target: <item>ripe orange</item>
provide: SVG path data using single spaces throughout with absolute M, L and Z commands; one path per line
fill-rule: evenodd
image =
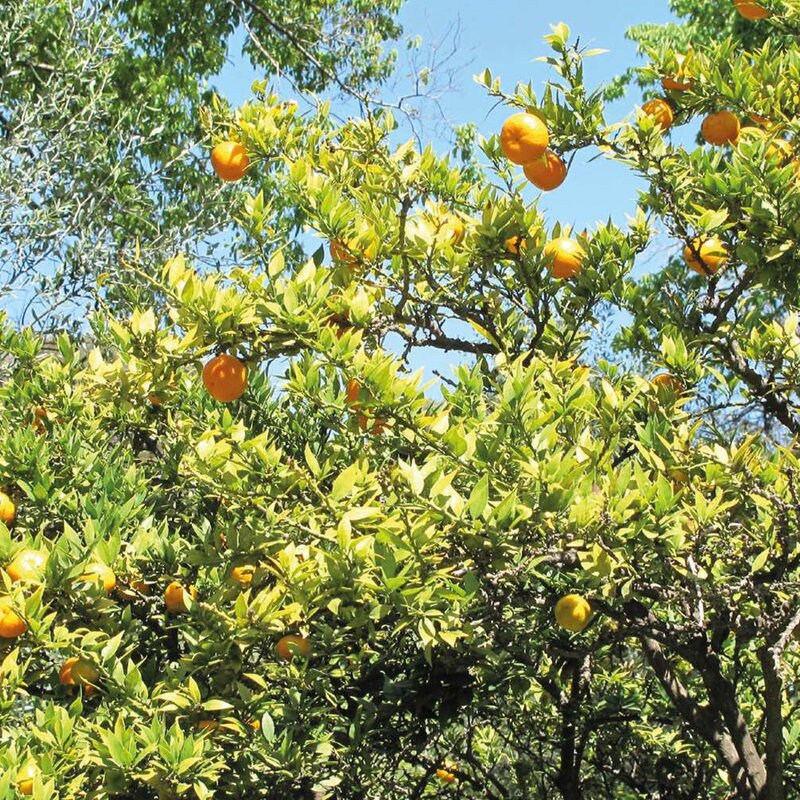
M 219 728 L 219 724 L 216 720 L 208 718 L 210 719 L 202 719 L 197 722 L 196 727 L 206 732 L 212 732 Z
M 685 263 L 694 271 L 705 276 L 716 273 L 728 260 L 728 251 L 726 245 L 717 237 L 711 237 L 702 241 L 698 238 L 693 241 L 693 247 L 685 246 L 683 254 Z
M 759 4 L 750 0 L 734 0 L 734 4 L 736 9 L 740 15 L 749 20 L 757 20 L 766 18 L 770 16 L 769 11 Z
M 516 236 L 512 236 L 505 240 L 504 245 L 506 252 L 513 255 L 517 255 L 526 251 L 527 247 L 527 241 L 523 236 L 518 235 Z
M 20 794 L 28 796 L 33 794 L 33 784 L 39 772 L 37 765 L 33 762 L 29 762 L 17 772 L 16 780 L 17 789 Z
M 506 158 L 516 164 L 523 165 L 535 160 L 543 155 L 549 143 L 549 133 L 547 128 L 540 118 L 530 113 L 521 112 L 513 115 L 507 119 L 503 125 L 500 137 L 501 149 Z
M 250 163 L 249 158 L 244 147 L 241 143 L 232 141 L 225 141 L 216 145 L 211 152 L 211 163 L 217 175 L 224 181 L 228 182 L 237 181 L 244 177 Z
M 543 156 L 524 165 L 523 170 L 529 181 L 543 191 L 551 191 L 559 187 L 567 177 L 567 167 L 564 161 L 553 151 L 547 148 Z
M 669 373 L 661 373 L 653 377 L 651 383 L 656 390 L 665 389 L 672 391 L 674 394 L 679 395 L 683 393 L 684 387 L 676 377 Z
M 10 525 L 14 520 L 16 516 L 16 506 L 9 496 L 5 492 L 0 492 L 0 520 L 7 525 Z
M 349 321 L 349 313 L 346 309 L 344 312 L 333 314 L 327 318 L 325 324 L 336 328 L 335 333 L 336 337 L 340 339 L 349 328 L 352 327 Z
M 17 553 L 6 569 L 7 572 L 12 581 L 36 581 L 41 579 L 46 562 L 46 555 L 40 551 L 29 549 L 23 549 Z
M 247 366 L 237 358 L 228 354 L 222 354 L 213 358 L 205 364 L 202 374 L 203 384 L 211 396 L 218 401 L 226 403 L 240 398 L 245 392 L 247 385 Z
M 379 435 L 384 432 L 386 424 L 386 420 L 382 418 L 376 418 L 373 420 L 365 414 L 359 411 L 357 418 L 360 429 L 365 432 L 369 432 L 372 435 Z M 372 422 L 371 428 L 370 426 L 370 422 Z
M 557 623 L 562 627 L 572 632 L 582 632 L 592 619 L 592 611 L 589 602 L 581 596 L 577 594 L 569 594 L 559 599 L 555 607 L 555 615 Z
M 330 252 L 331 258 L 335 261 L 339 261 L 349 266 L 355 266 L 358 262 L 357 257 L 351 252 L 347 243 L 340 239 L 335 239 L 330 242 Z
M 307 638 L 297 635 L 289 635 L 283 637 L 277 642 L 275 650 L 278 656 L 285 661 L 291 661 L 296 654 L 303 658 L 307 658 L 311 655 L 312 649 L 311 643 Z
M 662 88 L 666 91 L 670 91 L 681 92 L 690 90 L 693 85 L 692 79 L 679 71 L 676 75 L 672 76 L 664 77 L 661 81 Z
M 755 114 L 750 114 L 749 119 L 756 124 L 764 126 L 771 124 L 771 120 L 765 117 Z
M 186 601 L 187 594 L 194 599 L 198 597 L 196 588 L 192 585 L 187 591 L 180 582 L 174 581 L 166 587 L 164 594 L 164 600 L 167 611 L 174 614 L 185 613 L 188 609 Z
M 80 686 L 89 689 L 93 689 L 99 678 L 99 673 L 95 667 L 88 661 L 75 657 L 71 657 L 66 660 L 61 667 L 59 673 L 59 682 L 65 686 Z
M 252 583 L 256 567 L 252 565 L 241 565 L 233 568 L 231 572 L 231 579 L 245 589 Z
M 642 111 L 645 115 L 653 120 L 656 126 L 661 128 L 665 132 L 671 127 L 674 121 L 674 113 L 672 107 L 668 101 L 662 98 L 657 98 L 645 102 L 642 106 Z
M 48 420 L 48 414 L 45 408 L 41 407 L 37 407 L 34 411 L 32 425 L 35 431 L 39 434 L 46 434 L 46 426 L 45 424 Z
M 20 617 L 6 601 L 0 600 L 0 637 L 8 639 L 12 639 L 21 635 L 27 631 L 27 625 L 24 620 Z
M 438 778 L 444 782 L 448 783 L 452 783 L 456 781 L 456 776 L 451 772 L 448 769 L 438 768 L 435 773 Z
M 570 279 L 580 271 L 586 256 L 584 249 L 576 240 L 566 237 L 560 237 L 548 242 L 544 247 L 543 254 L 550 259 L 548 267 L 554 277 L 560 279 Z
M 734 144 L 738 138 L 740 131 L 740 123 L 738 119 L 732 112 L 726 111 L 721 111 L 708 115 L 701 124 L 701 133 L 703 137 L 709 144 L 715 145 Z
M 345 392 L 346 403 L 354 408 L 360 407 L 361 387 L 358 381 L 354 379 L 349 379 L 347 382 Z
M 107 593 L 112 592 L 116 586 L 116 575 L 108 565 L 100 563 L 92 563 L 87 566 L 85 572 L 80 576 L 78 580 L 84 582 L 94 583 L 98 585 L 102 585 Z

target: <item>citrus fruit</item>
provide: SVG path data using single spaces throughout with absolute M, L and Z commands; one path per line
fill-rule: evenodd
M 308 658 L 312 650 L 311 642 L 307 638 L 297 635 L 290 634 L 282 637 L 277 643 L 275 649 L 278 656 L 285 661 L 291 661 L 296 654 L 303 658 Z
M 687 245 L 684 249 L 683 255 L 686 264 L 694 271 L 705 276 L 716 273 L 720 267 L 726 263 L 728 258 L 728 251 L 726 245 L 717 237 L 711 237 L 705 240 L 695 239 L 691 247 Z
M 738 138 L 740 131 L 740 123 L 737 117 L 731 111 L 721 111 L 708 115 L 701 124 L 701 133 L 706 142 L 713 145 L 734 144 Z
M 207 362 L 203 369 L 202 376 L 203 384 L 211 396 L 219 402 L 231 402 L 241 397 L 245 392 L 247 385 L 247 369 L 245 364 L 237 358 L 228 354 L 220 354 Z
M 45 408 L 41 407 L 37 407 L 34 411 L 32 425 L 35 431 L 39 434 L 46 434 L 46 422 L 48 422 L 48 414 Z
M 442 781 L 448 783 L 452 783 L 456 780 L 456 776 L 448 770 L 443 768 L 436 769 L 436 776 Z
M 356 265 L 358 261 L 357 257 L 351 252 L 347 243 L 340 239 L 335 239 L 330 242 L 330 253 L 333 260 L 341 262 L 350 266 Z
M 349 379 L 347 382 L 345 392 L 345 396 L 347 404 L 355 408 L 360 407 L 361 387 L 358 381 L 354 379 Z
M 565 162 L 553 151 L 548 148 L 541 157 L 525 164 L 522 169 L 529 181 L 543 191 L 552 191 L 563 183 L 567 175 L 567 168 Z
M 219 728 L 219 724 L 216 720 L 212 719 L 202 719 L 197 722 L 196 727 L 206 732 L 212 732 Z
M 245 175 L 250 163 L 249 158 L 244 147 L 241 143 L 232 141 L 225 141 L 216 145 L 211 152 L 211 163 L 217 175 L 224 181 L 230 182 L 240 180 Z
M 12 581 L 33 581 L 40 580 L 46 563 L 46 555 L 40 551 L 29 549 L 23 549 L 16 554 L 10 563 L 5 569 Z
M 544 153 L 549 143 L 549 134 L 546 126 L 539 117 L 524 111 L 513 115 L 507 119 L 503 125 L 500 136 L 501 149 L 506 158 L 518 165 L 523 165 L 541 157 Z
M 0 520 L 7 525 L 10 525 L 14 520 L 16 516 L 16 506 L 9 496 L 4 492 L 0 492 Z
M 651 380 L 651 384 L 657 389 L 667 389 L 678 395 L 682 394 L 684 390 L 684 387 L 676 377 L 669 373 L 660 373 Z
M 526 240 L 523 236 L 520 235 L 507 238 L 504 243 L 504 248 L 509 254 L 518 255 L 525 252 L 527 248 L 527 244 Z
M 455 215 L 451 214 L 445 218 L 443 225 L 443 229 L 449 233 L 452 244 L 456 246 L 462 243 L 466 234 L 466 227 L 463 220 Z
M 166 588 L 164 594 L 164 600 L 167 611 L 174 614 L 185 613 L 188 609 L 186 599 L 188 594 L 192 599 L 197 599 L 197 589 L 192 585 L 187 591 L 180 582 L 173 581 Z
M 65 686 L 79 686 L 88 688 L 96 683 L 99 678 L 99 673 L 95 667 L 89 662 L 83 659 L 76 657 L 67 658 L 59 670 L 59 682 Z
M 642 112 L 654 122 L 656 126 L 666 132 L 672 125 L 674 121 L 674 113 L 671 105 L 663 97 L 646 101 L 642 106 Z
M 234 567 L 231 571 L 231 579 L 242 587 L 245 588 L 251 584 L 255 573 L 255 566 L 251 565 L 242 565 Z
M 576 240 L 566 237 L 560 237 L 547 242 L 542 253 L 549 258 L 548 268 L 554 277 L 560 279 L 570 279 L 580 271 L 586 256 L 584 249 Z
M 8 639 L 12 639 L 21 635 L 27 631 L 27 625 L 24 620 L 20 617 L 6 601 L 0 599 L 0 637 Z
M 734 4 L 736 9 L 741 16 L 749 20 L 754 20 L 763 19 L 769 17 L 769 11 L 759 4 L 750 0 L 734 0 Z
M 369 432 L 370 435 L 379 435 L 384 432 L 386 424 L 386 420 L 382 418 L 378 418 L 372 419 L 362 412 L 358 412 L 357 419 L 360 429 L 364 432 Z
M 16 777 L 16 783 L 18 792 L 23 795 L 32 795 L 34 782 L 39 772 L 38 768 L 34 762 L 29 762 L 19 770 Z
M 100 563 L 92 563 L 87 566 L 85 572 L 77 579 L 82 582 L 94 583 L 103 587 L 105 591 L 110 593 L 116 586 L 116 575 L 108 565 Z
M 582 632 L 591 620 L 592 616 L 591 606 L 587 600 L 578 594 L 569 594 L 559 599 L 555 607 L 555 617 L 558 624 L 562 627 L 572 632 Z

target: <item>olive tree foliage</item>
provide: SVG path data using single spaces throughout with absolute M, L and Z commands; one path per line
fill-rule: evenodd
M 582 53 L 561 24 L 547 38 L 552 79 L 540 97 L 525 83 L 509 89 L 487 72 L 478 77 L 491 99 L 541 114 L 560 153 L 589 148 L 629 166 L 646 184 L 624 228 L 610 222 L 578 233 L 544 217 L 493 136 L 482 142 L 485 164 L 463 166 L 411 142 L 397 145 L 393 117 L 384 111 L 339 124 L 325 106 L 305 115 L 266 90 L 218 125 L 216 136 L 236 134 L 255 164 L 231 201 L 252 249 L 240 269 L 210 274 L 180 254 L 156 269 L 145 253 L 124 260 L 126 275 L 149 284 L 160 302 L 92 319 L 95 348 L 83 359 L 66 336 L 47 358 L 36 335 L 4 325 L 1 345 L 10 355 L 10 378 L 0 390 L 0 478 L 19 507 L 15 522 L 0 529 L 0 563 L 8 565 L 23 546 L 47 554 L 46 570 L 29 584 L 3 575 L 3 602 L 24 620 L 28 631 L 4 643 L 0 674 L 0 797 L 16 797 L 20 767 L 32 766 L 34 797 L 410 798 L 561 798 L 789 800 L 800 786 L 800 733 L 794 688 L 800 676 L 798 421 L 797 225 L 800 191 L 795 165 L 797 46 L 768 32 L 800 31 L 800 3 L 772 3 L 763 46 L 709 38 L 693 55 L 691 88 L 672 96 L 679 126 L 724 108 L 773 120 L 767 134 L 728 148 L 681 147 L 638 110 L 623 120 L 606 118 L 603 88 L 584 85 Z M 676 258 L 642 279 L 631 271 L 658 224 L 682 247 L 711 234 L 724 240 L 730 262 L 713 276 L 697 274 Z M 247 363 L 250 384 L 240 400 L 220 405 L 204 390 L 199 365 L 224 351 Z M 628 315 L 617 343 L 645 366 L 637 371 L 585 358 L 594 330 L 609 306 Z M 559 234 L 576 237 L 587 257 L 571 280 L 553 278 L 543 245 Z M 571 634 L 554 623 L 554 604 L 570 591 L 590 599 L 595 619 L 583 632 Z M 455 371 L 432 392 L 408 361 L 425 347 L 452 354 Z M 90 690 L 58 684 L 60 664 L 78 656 L 98 671 Z M 173 580 L 198 591 L 182 613 L 166 613 L 162 593 Z M 301 254 L 280 222 L 290 208 L 317 242 Z M 641 73 L 651 82 L 676 70 L 675 53 L 662 48 Z M 287 633 L 307 637 L 311 653 L 283 661 L 274 646 Z M 113 591 L 81 578 L 95 561 L 110 566 L 118 578 Z M 768 154 L 769 137 L 785 137 L 792 151 L 785 164 Z M 253 579 L 243 586 L 233 570 L 253 566 Z M 756 430 L 749 423 L 755 408 L 770 423 Z
M 283 76 L 301 92 L 332 89 L 365 92 L 389 76 L 395 55 L 384 47 L 401 33 L 394 19 L 401 0 L 365 3 L 343 0 L 319 3 L 216 0 L 202 5 L 184 0 L 149 2 L 86 2 L 82 0 L 13 0 L 4 11 L 0 27 L 0 259 L 5 306 L 17 319 L 50 328 L 73 324 L 92 299 L 97 280 L 117 273 L 122 255 L 139 247 L 154 263 L 189 245 L 212 268 L 229 263 L 232 233 L 229 202 L 209 174 L 200 145 L 209 135 L 201 110 L 213 100 L 208 82 L 225 65 L 233 32 L 242 26 L 246 30 L 245 50 L 254 66 L 268 75 Z

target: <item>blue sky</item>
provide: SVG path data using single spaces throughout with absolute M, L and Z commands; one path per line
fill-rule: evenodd
M 663 23 L 672 19 L 667 0 L 624 0 L 605 4 L 592 0 L 563 0 L 559 3 L 544 3 L 533 0 L 463 0 L 459 3 L 424 0 L 407 0 L 401 18 L 407 36 L 422 35 L 423 44 L 417 66 L 423 65 L 427 48 L 438 45 L 448 51 L 447 33 L 456 22 L 459 28 L 458 51 L 448 63 L 450 88 L 439 100 L 449 123 L 475 122 L 484 136 L 497 132 L 509 111 L 502 107 L 494 108 L 494 101 L 473 81 L 473 75 L 489 67 L 494 75 L 502 78 L 504 88 L 511 91 L 517 82 L 530 80 L 538 94 L 552 73 L 550 66 L 532 60 L 551 51 L 542 37 L 550 32 L 550 25 L 565 21 L 584 46 L 607 49 L 607 53 L 586 61 L 586 82 L 591 87 L 617 76 L 637 62 L 635 44 L 624 37 L 629 26 L 646 22 Z M 585 150 L 576 156 L 565 184 L 556 191 L 543 196 L 538 206 L 551 225 L 558 221 L 582 229 L 610 218 L 624 226 L 626 214 L 634 213 L 639 180 L 621 165 L 601 159 L 590 161 L 598 153 Z M 229 64 L 214 84 L 231 103 L 240 104 L 249 98 L 251 81 L 260 77 L 240 57 Z M 423 367 L 429 379 L 432 368 L 448 375 L 453 356 L 435 351 L 415 353 L 411 367 Z M 431 105 L 426 111 L 435 119 L 424 127 L 424 138 L 442 151 L 449 150 L 450 142 L 445 125 L 438 125 Z M 396 87 L 386 91 L 387 100 L 400 96 L 412 81 L 415 73 L 401 49 Z M 624 118 L 641 99 L 635 88 L 633 94 L 607 107 L 608 121 Z M 333 108 L 343 116 L 355 111 L 340 100 Z M 636 271 L 647 271 L 650 251 L 641 257 Z M 662 263 L 663 240 L 656 249 L 656 264 Z M 241 42 L 233 42 L 232 52 L 237 53 Z M 531 200 L 535 197 L 533 186 L 529 189 Z
M 473 76 L 488 66 L 494 75 L 502 77 L 505 88 L 512 89 L 516 82 L 531 80 L 538 90 L 552 74 L 549 67 L 532 59 L 550 52 L 542 37 L 550 32 L 549 26 L 564 20 L 584 45 L 606 49 L 610 52 L 587 61 L 587 82 L 592 86 L 619 74 L 636 61 L 635 43 L 625 39 L 625 32 L 631 25 L 646 22 L 664 23 L 671 19 L 667 0 L 619 0 L 613 3 L 599 3 L 595 0 L 563 0 L 557 3 L 545 3 L 534 0 L 463 0 L 457 3 L 440 0 L 407 0 L 400 18 L 407 35 L 421 34 L 424 50 L 442 40 L 455 21 L 460 25 L 459 50 L 450 62 L 452 88 L 442 96 L 441 103 L 447 117 L 453 123 L 475 122 L 484 136 L 498 131 L 508 111 L 500 107 L 492 110 L 493 102 L 473 80 Z M 637 180 L 624 168 L 601 159 L 588 163 L 596 153 L 584 152 L 577 156 L 567 182 L 556 192 L 544 196 L 539 206 L 549 219 L 573 224 L 580 229 L 610 216 L 620 223 L 635 207 Z M 216 84 L 221 93 L 236 105 L 248 99 L 252 80 L 259 77 L 239 58 L 226 67 Z M 609 107 L 609 118 L 621 118 L 631 111 L 639 96 L 631 96 Z M 426 126 L 425 135 L 443 150 L 450 144 L 441 126 Z M 410 71 L 402 50 L 399 65 L 399 91 Z M 236 41 L 231 52 L 237 52 Z

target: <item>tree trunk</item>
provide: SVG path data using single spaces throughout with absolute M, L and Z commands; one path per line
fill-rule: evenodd
M 780 672 L 778 658 L 772 648 L 764 647 L 759 652 L 765 684 L 764 693 L 766 724 L 766 761 L 767 779 L 764 800 L 786 800 L 783 772 L 783 728 L 784 722 L 782 710 L 783 694 L 783 683 Z

